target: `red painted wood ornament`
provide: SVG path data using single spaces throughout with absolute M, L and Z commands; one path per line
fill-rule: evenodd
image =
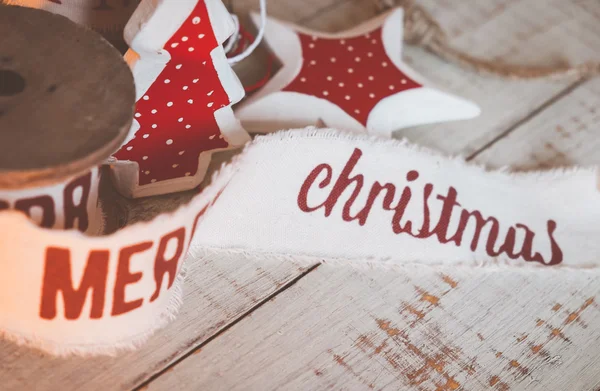
M 329 126 L 351 131 L 366 132 L 390 136 L 393 131 L 406 127 L 446 121 L 472 118 L 480 114 L 479 108 L 474 104 L 431 87 L 429 83 L 402 61 L 403 10 L 398 9 L 343 33 L 333 35 L 315 32 L 271 19 L 267 25 L 265 39 L 277 56 L 283 63 L 283 67 L 264 88 L 248 99 L 236 113 L 246 128 L 251 132 L 261 133 L 302 126 L 314 125 L 320 119 Z
M 230 15 L 220 0 L 203 0 L 153 1 L 142 1 L 126 28 L 125 35 L 132 49 L 125 55 L 134 72 L 137 90 L 137 102 L 134 124 L 128 141 L 115 155 L 111 164 L 114 183 L 121 193 L 129 197 L 142 197 L 191 189 L 199 185 L 203 180 L 213 152 L 244 144 L 249 138 L 234 115 L 230 106 L 243 98 L 244 89 L 228 63 L 221 44 L 234 32 L 234 25 Z

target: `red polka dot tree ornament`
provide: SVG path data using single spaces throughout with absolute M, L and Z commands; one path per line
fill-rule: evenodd
M 213 152 L 244 144 L 249 138 L 234 115 L 230 106 L 243 98 L 244 89 L 227 61 L 222 45 L 234 31 L 234 24 L 230 15 L 220 0 L 193 0 L 161 1 L 143 0 L 126 27 L 125 36 L 132 49 L 125 55 L 133 71 L 137 89 L 137 101 L 134 124 L 128 141 L 115 155 L 111 165 L 114 182 L 120 192 L 129 197 L 139 197 L 169 193 L 191 189 L 199 185 L 204 177 Z
M 392 131 L 407 127 L 452 120 L 469 119 L 479 115 L 480 111 L 475 104 L 431 87 L 429 83 L 402 61 L 403 23 L 403 9 L 395 9 L 353 29 L 339 34 L 323 34 L 271 19 L 266 27 L 265 40 L 283 64 L 282 68 L 264 87 L 245 102 L 236 113 L 249 132 L 264 133 L 282 129 L 313 125 L 320 121 L 333 128 L 391 136 Z

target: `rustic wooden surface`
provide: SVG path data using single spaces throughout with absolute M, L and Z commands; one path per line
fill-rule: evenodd
M 343 266 L 306 261 L 274 262 L 258 258 L 239 260 L 210 257 L 190 264 L 183 309 L 178 319 L 138 351 L 114 358 L 80 359 L 49 359 L 35 351 L 0 342 L 0 389 L 56 389 L 247 390 L 488 390 L 570 390 L 597 391 L 600 387 L 600 271 L 529 271 L 493 268 L 435 268 L 413 265 L 390 268 Z M 600 163 L 600 80 L 510 82 L 477 76 L 448 65 L 417 48 L 406 48 L 404 56 L 417 70 L 442 87 L 478 102 L 484 110 L 481 118 L 472 121 L 423 127 L 402 131 L 398 136 L 495 167 L 510 166 L 516 169 L 535 169 Z M 454 43 L 477 54 L 525 64 L 600 59 L 600 3 L 596 0 L 476 0 L 462 1 L 420 0 L 448 31 Z M 374 15 L 375 10 L 368 0 L 271 0 L 270 14 L 312 27 L 332 31 L 347 28 Z M 232 0 L 237 11 L 256 7 L 254 0 Z

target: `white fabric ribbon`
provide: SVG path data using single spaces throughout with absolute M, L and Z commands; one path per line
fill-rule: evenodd
M 0 331 L 9 338 L 57 354 L 108 354 L 139 345 L 174 316 L 180 304 L 183 261 L 186 254 L 193 259 L 207 252 L 236 252 L 268 258 L 313 257 L 352 266 L 367 263 L 373 266 L 414 262 L 426 264 L 501 265 L 505 267 L 598 268 L 600 205 L 595 169 L 522 173 L 494 172 L 402 142 L 312 128 L 259 137 L 214 177 L 213 182 L 189 203 L 173 213 L 161 215 L 151 222 L 136 224 L 109 236 L 91 237 L 75 231 L 41 229 L 19 211 L 0 211 Z
M 597 188 L 595 169 L 579 169 L 526 173 L 488 172 L 484 168 L 467 164 L 462 158 L 448 158 L 434 152 L 404 142 L 344 134 L 333 130 L 311 129 L 258 138 L 241 156 L 236 173 L 200 227 L 195 244 L 220 249 L 235 249 L 286 254 L 300 254 L 318 257 L 395 262 L 417 262 L 429 264 L 503 264 L 519 266 L 597 267 L 600 250 L 599 231 L 595 222 L 600 220 L 600 193 Z

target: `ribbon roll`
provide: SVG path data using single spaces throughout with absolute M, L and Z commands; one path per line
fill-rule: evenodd
M 211 203 L 217 197 L 222 181 L 216 181 L 214 185 L 187 205 L 170 214 L 165 213 L 150 222 L 133 225 L 108 236 L 92 237 L 73 231 L 48 230 L 36 226 L 17 210 L 0 212 L 0 232 L 2 239 L 0 250 L 0 332 L 12 340 L 44 350 L 57 355 L 76 354 L 112 354 L 120 350 L 134 348 L 144 341 L 158 328 L 163 326 L 174 317 L 181 302 L 182 268 L 196 226 Z
M 129 216 L 128 226 L 108 235 L 115 227 L 103 223 L 123 220 L 118 204 L 126 201 L 117 195 L 109 180 L 103 180 L 97 167 L 121 146 L 128 136 L 134 114 L 135 91 L 132 74 L 120 54 L 96 34 L 60 16 L 38 10 L 12 6 L 0 6 L 0 45 L 2 52 L 0 67 L 0 245 L 0 334 L 18 343 L 32 346 L 56 355 L 79 354 L 110 354 L 139 345 L 156 329 L 172 319 L 181 302 L 181 289 L 183 262 L 195 230 L 205 211 L 217 197 L 221 181 L 217 180 L 211 188 L 170 214 L 159 207 L 159 216 L 149 222 L 133 224 L 141 216 Z M 43 58 L 48 71 L 39 71 L 39 57 Z

